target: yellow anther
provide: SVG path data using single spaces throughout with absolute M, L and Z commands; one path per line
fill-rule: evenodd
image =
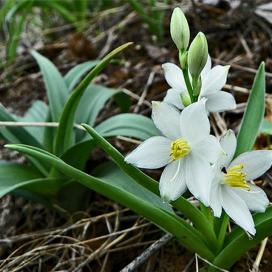
M 191 149 L 187 141 L 181 138 L 176 140 L 171 143 L 171 154 L 170 152 L 171 157 L 173 160 L 177 160 L 186 156 L 191 152 Z
M 232 187 L 240 188 L 248 190 L 250 190 L 250 187 L 245 179 L 246 175 L 242 170 L 244 167 L 243 163 L 238 165 L 235 165 L 227 169 L 227 173 L 225 174 L 224 175 L 224 183 Z

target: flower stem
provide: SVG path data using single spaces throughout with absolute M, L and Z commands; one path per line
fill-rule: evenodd
M 191 204 L 188 200 L 181 196 L 175 201 L 171 203 L 176 209 L 177 209 L 184 215 L 191 220 L 194 225 L 205 237 L 210 248 L 214 250 L 218 248 L 218 242 L 214 231 L 213 226 L 206 216 L 198 209 Z
M 221 223 L 218 234 L 217 238 L 218 240 L 219 249 L 220 251 L 223 246 L 225 239 L 227 229 L 229 222 L 229 217 L 224 211 L 224 213 L 221 218 Z
M 187 86 L 187 88 L 191 101 L 191 102 L 195 102 L 197 99 L 198 98 L 194 97 L 193 93 L 193 89 L 191 84 L 189 76 L 188 67 L 184 68 L 186 69 L 182 69 L 183 74 L 186 86 Z

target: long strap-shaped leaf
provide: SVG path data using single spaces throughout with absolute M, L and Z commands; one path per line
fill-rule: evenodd
M 266 237 L 272 235 L 272 207 L 269 207 L 266 212 L 261 214 L 257 214 L 254 216 L 254 220 L 256 228 L 256 234 L 253 238 L 249 238 L 245 231 L 238 227 L 230 234 L 228 238 L 228 242 L 223 249 L 218 255 L 215 259 L 213 263 L 216 266 L 224 269 L 228 269 L 248 251 L 248 250 L 256 245 Z M 209 272 L 213 272 L 218 271 L 214 267 L 210 267 Z
M 34 57 L 38 64 L 40 68 L 42 74 L 46 89 L 47 95 L 49 102 L 50 113 L 53 121 L 58 122 L 60 117 L 66 100 L 68 96 L 68 89 L 65 83 L 64 79 L 55 65 L 48 59 L 35 51 L 31 51 L 32 56 Z
M 114 57 L 121 52 L 133 43 L 127 43 L 117 48 L 107 55 L 96 65 L 94 69 L 90 71 L 87 75 L 75 89 L 71 94 L 68 99 L 65 105 L 62 113 L 60 119 L 54 149 L 54 154 L 61 155 L 71 144 L 73 129 L 73 125 L 75 113 L 80 99 L 86 88 L 89 84 L 94 78 L 110 61 Z
M 164 230 L 173 234 L 179 239 L 179 241 L 192 251 L 196 252 L 204 258 L 211 261 L 214 257 L 213 254 L 202 239 L 202 235 L 182 219 L 175 215 L 157 207 L 150 203 L 121 188 L 108 183 L 103 180 L 89 175 L 77 169 L 70 166 L 55 156 L 44 150 L 29 146 L 23 145 L 6 145 L 6 147 L 34 157 L 44 162 L 50 164 L 65 175 L 74 179 L 91 189 L 117 202 L 130 208 L 139 214 L 145 217 L 157 225 Z
M 265 64 L 261 63 L 258 70 L 254 80 L 253 86 L 248 99 L 248 103 L 243 117 L 240 130 L 238 135 L 237 142 L 237 147 L 235 157 L 242 153 L 251 150 L 259 133 L 259 130 L 263 120 L 265 107 Z
M 159 195 L 159 190 L 158 183 L 153 179 L 134 166 L 126 163 L 122 154 L 114 147 L 104 138 L 100 135 L 91 127 L 85 124 L 82 125 L 97 143 L 114 161 L 122 170 L 130 176 L 137 182 L 149 190 L 158 195 Z M 179 199 L 171 203 L 195 224 L 194 225 L 204 234 L 206 239 L 211 246 L 211 247 L 216 248 L 217 244 L 216 238 L 212 227 L 208 220 L 202 213 L 183 197 L 180 197 Z

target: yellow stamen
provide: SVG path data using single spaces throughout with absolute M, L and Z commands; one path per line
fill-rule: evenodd
M 242 170 L 243 170 L 244 166 L 243 164 L 238 164 L 240 165 L 235 165 L 227 169 L 227 173 L 225 174 L 224 175 L 224 183 L 232 187 L 240 188 L 248 190 L 250 190 L 250 187 L 245 179 L 246 175 Z
M 170 152 L 171 157 L 173 160 L 177 160 L 186 156 L 191 152 L 191 149 L 187 141 L 181 138 L 176 140 L 171 143 L 171 154 Z

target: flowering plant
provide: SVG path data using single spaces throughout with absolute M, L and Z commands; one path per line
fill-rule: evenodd
M 182 244 L 206 260 L 208 271 L 218 271 L 228 269 L 248 250 L 267 236 L 272 235 L 272 209 L 263 190 L 255 185 L 253 180 L 259 177 L 269 169 L 272 163 L 272 151 L 249 151 L 253 148 L 264 114 L 265 80 L 264 63 L 260 65 L 254 81 L 237 139 L 232 131 L 228 131 L 218 139 L 210 134 L 209 113 L 235 109 L 235 101 L 232 95 L 221 90 L 225 83 L 229 67 L 216 66 L 212 69 L 206 38 L 202 32 L 197 35 L 188 49 L 190 32 L 186 18 L 180 9 L 176 8 L 172 14 L 170 30 L 172 38 L 178 48 L 180 67 L 168 63 L 163 65 L 166 80 L 171 87 L 163 102 L 152 102 L 152 118 L 155 125 L 161 133 L 146 140 L 125 157 L 93 128 L 86 124 L 82 125 L 92 138 L 111 158 L 115 164 L 108 164 L 90 175 L 72 166 L 57 156 L 63 148 L 63 142 L 68 143 L 69 137 L 65 134 L 67 122 L 72 127 L 72 121 L 68 116 L 69 111 L 75 111 L 74 107 L 67 107 L 60 121 L 55 155 L 35 147 L 23 145 L 7 145 L 7 147 L 21 152 L 39 161 L 50 164 L 60 172 L 89 188 L 110 198 L 130 208 L 153 222 L 162 229 L 173 234 Z M 164 167 L 159 183 L 138 168 L 154 169 Z M 188 189 L 200 205 L 195 205 L 182 195 Z M 231 231 L 227 231 L 230 217 L 238 225 Z M 81 93 L 75 93 L 71 96 L 68 104 L 79 99 Z M 257 212 L 253 216 L 250 211 Z

